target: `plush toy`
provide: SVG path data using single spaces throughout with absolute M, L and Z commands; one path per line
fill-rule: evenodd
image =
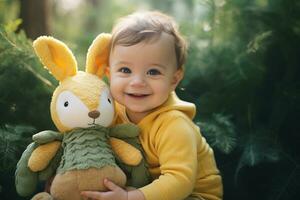
M 110 34 L 100 34 L 93 42 L 87 53 L 86 72 L 77 71 L 77 63 L 70 49 L 62 42 L 51 37 L 43 36 L 34 41 L 33 46 L 35 51 L 43 64 L 60 83 L 53 94 L 50 108 L 52 120 L 59 131 L 43 131 L 33 136 L 33 141 L 23 153 L 17 165 L 16 176 L 16 191 L 22 196 L 29 196 L 35 193 L 38 182 L 54 176 L 49 193 L 38 194 L 38 199 L 76 200 L 81 199 L 80 192 L 84 190 L 107 191 L 102 181 L 105 177 L 124 188 L 126 182 L 135 187 L 139 187 L 148 183 L 150 178 L 144 158 L 141 146 L 137 139 L 139 131 L 137 127 L 131 124 L 125 124 L 112 126 L 115 117 L 114 102 L 110 94 L 108 87 L 102 79 L 107 69 L 109 52 Z

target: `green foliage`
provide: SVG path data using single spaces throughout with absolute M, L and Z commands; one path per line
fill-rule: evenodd
M 44 129 L 46 127 L 53 127 L 51 123 L 49 108 L 50 101 L 55 81 L 47 71 L 43 69 L 40 63 L 33 52 L 31 41 L 28 40 L 23 32 L 17 34 L 13 32 L 18 27 L 15 25 L 8 25 L 4 27 L 0 27 L 0 88 L 0 124 L 10 123 L 15 124 L 21 123 L 31 125 L 40 129 Z M 16 21 L 10 24 L 20 24 Z
M 296 152 L 300 141 L 298 132 L 300 128 L 298 123 L 300 107 L 300 87 L 299 70 L 300 37 L 298 29 L 300 22 L 300 4 L 295 1 L 235 1 L 227 2 L 222 6 L 209 6 L 211 20 L 205 19 L 211 28 L 204 33 L 199 32 L 194 42 L 190 43 L 190 49 L 186 72 L 187 79 L 182 83 L 183 90 L 179 90 L 180 95 L 191 101 L 195 102 L 198 106 L 198 114 L 196 120 L 202 129 L 210 144 L 215 148 L 220 167 L 224 174 L 226 181 L 231 178 L 232 182 L 225 182 L 225 199 L 233 199 L 237 196 L 241 199 L 293 199 L 298 197 L 294 188 L 297 181 L 293 176 L 299 177 L 299 156 Z M 232 116 L 227 119 L 229 123 L 234 125 L 233 134 L 229 134 L 231 129 L 221 120 L 216 120 L 216 116 Z M 278 168 L 288 161 L 291 172 L 281 172 Z M 235 170 L 229 175 L 226 166 L 230 166 Z M 229 185 L 236 185 L 232 191 L 228 190 Z M 278 180 L 283 181 L 285 185 L 277 185 Z M 231 146 L 236 148 L 227 150 Z M 224 152 L 228 155 L 227 161 Z M 219 155 L 218 151 L 224 154 Z
M 10 171 L 15 169 L 16 164 L 19 159 L 20 154 L 20 150 L 25 149 L 28 143 L 29 144 L 31 140 L 31 136 L 35 133 L 36 129 L 32 127 L 28 126 L 19 125 L 15 126 L 9 125 L 4 125 L 4 126 L 0 128 L 0 169 L 1 173 L 6 173 Z
M 264 32 L 256 36 L 252 42 L 251 40 L 247 46 L 248 49 L 247 50 L 248 55 L 250 53 L 254 53 L 259 50 L 263 47 L 266 46 L 262 43 L 272 35 L 272 31 L 268 31 Z
M 5 24 L 16 19 L 19 13 L 19 0 L 0 0 L 0 24 Z
M 1 172 L 0 179 L 0 189 L 1 199 L 21 199 L 17 195 L 15 191 L 14 182 L 14 174 L 17 163 L 23 151 L 30 142 L 31 141 L 31 137 L 37 130 L 31 126 L 17 125 L 16 126 L 5 124 L 0 127 L 0 174 Z
M 17 30 L 19 26 L 22 22 L 22 19 L 17 19 L 13 21 L 9 21 L 4 27 L 5 31 L 8 32 L 13 32 Z
M 27 39 L 23 32 L 18 33 L 14 33 L 19 23 L 19 20 L 0 27 L 0 117 L 0 150 L 0 170 L 2 175 L 0 177 L 1 199 L 20 199 L 15 191 L 14 182 L 14 173 L 16 164 L 25 148 L 29 143 L 32 134 L 36 132 L 35 129 L 42 130 L 47 128 L 54 129 L 50 116 L 49 106 L 55 81 L 48 72 L 44 70 L 33 51 L 31 41 Z
M 226 154 L 228 154 L 235 148 L 237 139 L 236 137 L 236 133 L 234 129 L 234 126 L 230 120 L 230 117 L 219 114 L 214 114 L 213 113 L 212 118 L 207 119 L 209 120 L 204 122 L 200 122 L 197 124 L 201 127 L 201 131 L 207 139 L 211 146 Z
M 259 133 L 254 136 L 249 136 L 246 143 L 245 148 L 244 147 L 240 160 L 239 158 L 239 163 L 237 167 L 235 176 L 237 180 L 237 178 L 238 174 L 243 167 L 247 166 L 252 167 L 265 162 L 269 162 L 273 163 L 278 161 L 280 158 L 280 149 L 273 144 L 272 144 L 271 140 L 267 138 L 263 138 L 264 136 L 262 132 Z

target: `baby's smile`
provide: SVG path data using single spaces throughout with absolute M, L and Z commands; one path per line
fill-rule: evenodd
M 143 98 L 148 96 L 151 94 L 147 94 L 135 93 L 124 93 L 130 97 L 137 98 Z

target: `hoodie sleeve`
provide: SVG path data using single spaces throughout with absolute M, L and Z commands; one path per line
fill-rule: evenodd
M 161 125 L 153 139 L 154 144 L 155 150 L 159 159 L 161 174 L 159 177 L 150 184 L 140 189 L 143 193 L 147 200 L 182 200 L 192 193 L 195 184 L 197 169 L 197 144 L 199 140 L 200 134 L 199 134 L 191 121 L 182 116 L 176 118 L 170 111 L 170 115 L 165 117 Z

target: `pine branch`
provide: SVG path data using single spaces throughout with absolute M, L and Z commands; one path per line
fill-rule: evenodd
M 4 31 L 1 27 L 0 29 L 0 34 L 2 39 L 3 38 L 7 43 L 11 45 L 11 47 L 12 47 L 21 52 L 23 51 L 14 43 L 7 37 L 7 33 L 6 35 Z
M 0 66 L 6 67 L 10 65 L 18 65 L 23 67 L 30 72 L 38 79 L 43 83 L 52 89 L 54 89 L 55 85 L 45 77 L 46 72 L 41 73 L 43 68 L 34 53 L 32 47 L 31 41 L 27 39 L 23 32 L 18 34 L 6 32 L 1 26 L 0 28 L 0 57 L 3 61 Z M 13 57 L 15 59 L 9 59 Z M 31 67 L 35 65 L 37 67 Z
M 42 82 L 48 86 L 53 89 L 55 89 L 55 86 L 48 80 L 38 73 L 36 73 L 36 71 L 30 66 L 26 63 L 22 61 L 21 60 L 21 64 L 29 71 L 32 72 L 33 75 Z

